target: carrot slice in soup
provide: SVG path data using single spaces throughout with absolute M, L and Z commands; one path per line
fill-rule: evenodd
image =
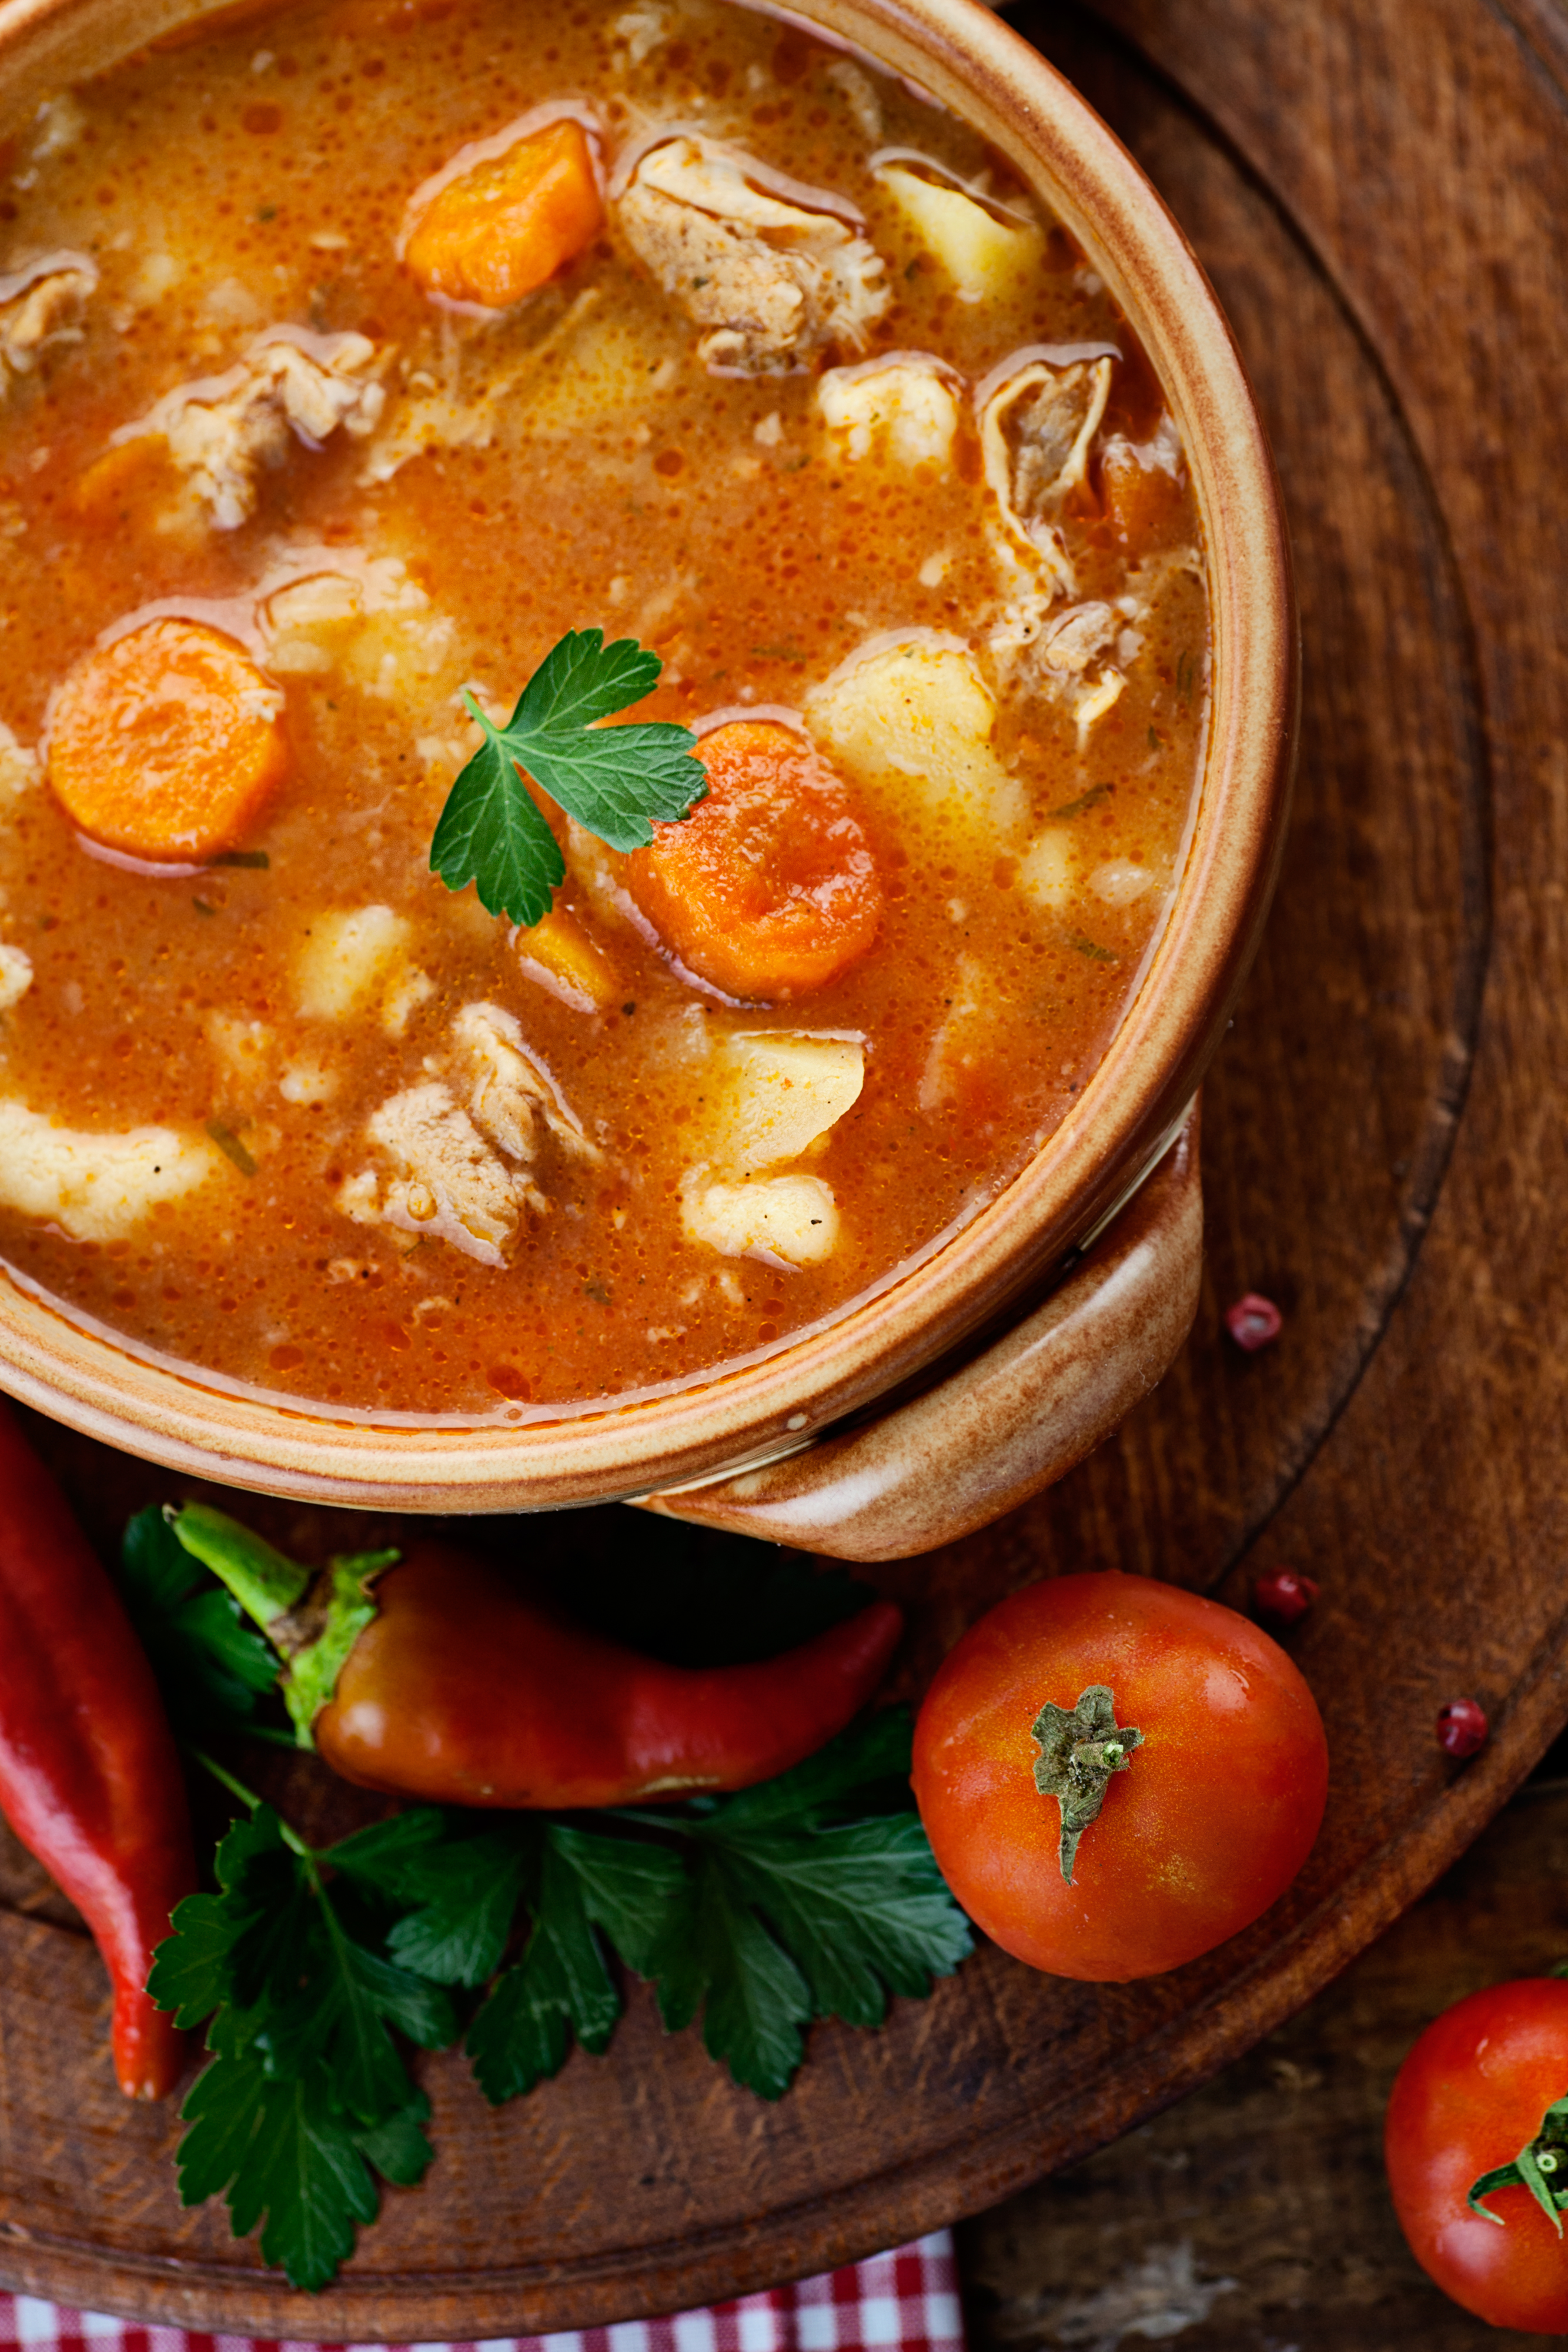
M 422 212 L 407 239 L 404 259 L 425 291 L 490 308 L 504 308 L 542 285 L 594 238 L 603 221 L 603 208 L 588 134 L 575 119 L 562 117 L 446 184 Z
M 636 902 L 690 970 L 733 995 L 751 999 L 786 999 L 821 987 L 842 972 L 871 946 L 878 927 L 883 898 L 873 854 L 842 782 L 808 743 L 778 722 L 742 720 L 717 728 L 698 745 L 709 792 L 685 822 L 656 825 L 654 845 L 627 859 L 628 881 Z
M 288 755 L 279 719 L 283 698 L 240 646 L 207 625 L 170 618 L 149 622 L 89 654 L 68 676 L 56 706 L 48 752 L 49 782 L 67 812 L 84 835 L 110 847 L 152 860 L 204 858 L 237 844 L 285 770 Z

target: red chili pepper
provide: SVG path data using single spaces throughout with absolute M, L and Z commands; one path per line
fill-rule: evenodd
M 183 1780 L 155 1681 L 115 1588 L 7 1410 L 0 1404 L 0 1809 L 17 1835 L 86 1917 L 110 1973 L 114 1991 L 112 2048 L 119 2085 L 131 2097 L 162 2097 L 176 2087 L 188 2042 L 143 1990 L 155 1945 L 169 1934 L 171 1912 L 198 1884 Z
M 319 1751 L 340 1775 L 362 1786 L 459 1805 L 541 1809 L 600 1807 L 753 1785 L 804 1759 L 846 1725 L 873 1694 L 902 1631 L 902 1612 L 882 1601 L 784 1654 L 763 1662 L 717 1669 L 684 1669 L 654 1662 L 561 1620 L 518 1592 L 497 1569 L 431 1541 L 375 1581 L 376 1616 L 357 1636 L 329 1701 L 312 1724 Z

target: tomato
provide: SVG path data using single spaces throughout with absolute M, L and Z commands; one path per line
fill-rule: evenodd
M 1519 2183 L 1484 2192 L 1494 2221 L 1467 2208 L 1468 2192 L 1486 2173 L 1506 2167 L 1538 2137 L 1548 2108 L 1568 2093 L 1568 1982 L 1552 1978 L 1507 1982 L 1463 1999 L 1427 2027 L 1407 2056 L 1395 2083 L 1385 2122 L 1385 2156 L 1396 2210 L 1412 2252 L 1431 2277 L 1453 2300 L 1495 2326 L 1544 2334 L 1568 2333 L 1568 2245 L 1525 2185 Z M 1568 2179 L 1568 2148 L 1548 2153 L 1546 2177 Z
M 959 1902 L 993 1941 L 1038 1969 L 1093 1981 L 1124 1981 L 1176 1968 L 1248 1926 L 1291 1885 L 1313 1844 L 1327 1799 L 1327 1748 L 1321 1717 L 1305 1681 L 1282 1649 L 1252 1622 L 1210 1600 L 1144 1578 L 1104 1572 L 1047 1580 L 1015 1595 L 982 1618 L 948 1656 L 925 1698 L 915 1728 L 913 1784 L 936 1860 Z M 1103 1783 L 1103 1808 L 1082 1832 L 1068 1882 L 1062 1872 L 1063 1805 L 1036 1786 L 1042 1748 L 1033 1731 L 1048 1702 L 1071 1712 L 1083 1699 L 1087 1712 L 1078 1726 L 1054 1718 L 1053 1742 L 1080 1775 Z M 1113 1742 L 1108 1726 L 1089 1724 L 1087 1696 L 1094 1685 L 1110 1686 L 1115 1724 L 1141 1735 L 1141 1745 Z

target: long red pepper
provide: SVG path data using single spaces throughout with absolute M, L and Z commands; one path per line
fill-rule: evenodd
M 112 2048 L 119 2085 L 131 2097 L 161 2097 L 173 2090 L 183 2070 L 186 2039 L 148 1999 L 144 1988 L 154 1946 L 168 1934 L 172 1910 L 198 1883 L 183 1780 L 156 1684 L 114 1586 L 7 1409 L 0 1402 L 0 1812 L 87 1919 L 110 1972 L 114 1992 Z
M 431 1540 L 375 1580 L 376 1616 L 358 1635 L 312 1730 L 320 1753 L 342 1776 L 363 1786 L 460 1805 L 523 1808 L 597 1807 L 754 1784 L 798 1764 L 845 1726 L 874 1693 L 903 1628 L 900 1610 L 882 1601 L 775 1659 L 719 1669 L 679 1669 L 647 1659 L 545 1612 L 486 1563 Z

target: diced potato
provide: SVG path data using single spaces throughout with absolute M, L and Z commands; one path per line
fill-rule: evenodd
M 1126 859 L 1103 861 L 1090 876 L 1090 887 L 1103 903 L 1115 907 L 1127 905 L 1145 894 L 1154 884 L 1155 877 L 1150 866 Z
M 418 213 L 404 248 L 404 258 L 416 281 L 429 293 L 488 308 L 505 309 L 547 281 L 598 235 L 604 215 L 592 150 L 582 123 L 563 116 L 492 155 L 486 156 L 440 188 Z
M 897 360 L 827 372 L 818 383 L 818 404 L 826 425 L 852 460 L 862 461 L 876 455 L 904 467 L 924 464 L 948 465 L 958 422 L 958 404 L 951 385 L 935 367 L 916 361 Z
M 839 1215 L 831 1189 L 815 1175 L 793 1174 L 739 1183 L 690 1183 L 683 1195 L 683 1226 L 689 1237 L 731 1257 L 747 1255 L 800 1266 L 818 1265 L 830 1255 L 839 1236 Z
M 12 945 L 0 945 L 0 1012 L 7 1011 L 18 1003 L 31 985 L 33 975 L 31 960 L 24 950 Z
M 1071 826 L 1051 825 L 1039 832 L 1020 863 L 1016 886 L 1037 908 L 1055 911 L 1068 905 L 1078 885 L 1080 864 L 1078 845 Z
M 208 1041 L 218 1062 L 230 1097 L 249 1102 L 267 1082 L 275 1037 L 271 1028 L 258 1020 L 247 1020 L 214 1011 L 208 1014 L 204 1025 Z
M 316 918 L 296 954 L 294 971 L 296 1003 L 306 1018 L 342 1021 L 353 1014 L 377 988 L 401 978 L 411 929 L 406 919 L 383 905 L 371 905 L 359 909 L 324 912 Z
M 756 1033 L 731 1036 L 724 1042 L 719 1059 L 723 1076 L 708 1139 L 714 1160 L 726 1168 L 752 1172 L 800 1158 L 852 1107 L 863 1086 L 864 1051 L 859 1042 L 800 1034 Z
M 37 753 L 22 745 L 9 727 L 0 720 L 0 803 L 18 798 L 40 781 L 43 765 Z
M 951 278 L 960 300 L 975 303 L 1005 296 L 1039 260 L 1043 247 L 1043 232 L 1035 225 L 1005 220 L 977 199 L 951 186 L 923 177 L 904 164 L 888 163 L 875 175 L 916 234 Z
M 1024 786 L 1005 769 L 990 746 L 997 710 L 973 656 L 967 650 L 915 639 L 869 654 L 836 674 L 808 698 L 805 715 L 815 740 L 855 777 L 871 782 L 894 775 L 918 780 L 932 813 L 948 814 L 967 828 L 984 830 L 988 846 L 1015 835 L 1027 815 Z
M 591 1013 L 608 1010 L 621 992 L 614 968 L 590 934 L 569 910 L 557 905 L 538 924 L 517 931 L 516 944 L 520 971 L 559 1000 L 579 1012 Z
M 16 1100 L 0 1100 L 0 1206 L 54 1223 L 76 1240 L 103 1242 L 129 1234 L 156 1207 L 196 1189 L 224 1164 L 218 1150 L 204 1139 L 155 1125 L 122 1132 L 92 1133 L 68 1129 Z

